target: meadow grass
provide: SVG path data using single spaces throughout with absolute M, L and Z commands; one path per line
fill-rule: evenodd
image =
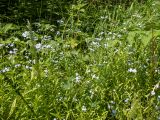
M 41 23 L 31 23 L 28 21 L 27 26 L 22 28 L 13 24 L 1 24 L 0 32 L 3 34 L 11 33 L 11 37 L 0 41 L 0 120 L 27 120 L 31 119 L 46 120 L 128 120 L 160 120 L 160 114 L 160 33 L 160 16 L 159 1 L 154 0 L 143 4 L 139 4 L 135 1 L 127 8 L 121 5 L 116 5 L 112 10 L 108 6 L 93 13 L 98 17 L 94 20 L 96 24 L 93 33 L 82 32 L 81 27 L 84 23 L 80 20 L 75 20 L 74 17 L 79 17 L 78 11 L 85 15 L 80 7 L 84 4 L 75 5 L 71 11 L 71 15 L 67 20 L 63 19 L 58 21 L 61 27 L 56 33 L 54 38 L 47 33 L 55 26 Z M 37 30 L 34 30 L 33 26 L 36 26 Z M 18 31 L 11 32 L 15 29 Z

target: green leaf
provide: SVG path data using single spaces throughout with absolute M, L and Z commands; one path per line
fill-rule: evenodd
M 4 33 L 7 33 L 8 30 L 12 29 L 13 24 L 7 24 L 2 28 L 4 29 L 2 29 Z
M 10 118 L 14 111 L 16 107 L 16 103 L 17 99 L 15 98 L 11 106 L 11 107 L 8 118 L 6 119 L 8 120 Z
M 145 46 L 148 44 L 151 39 L 152 39 L 153 35 L 156 36 L 160 35 L 160 30 L 155 30 L 154 29 L 153 34 L 152 36 L 152 31 L 133 31 L 129 32 L 127 39 L 128 39 L 130 44 L 134 43 L 135 42 L 135 38 L 136 34 L 140 35 L 142 42 L 144 45 Z

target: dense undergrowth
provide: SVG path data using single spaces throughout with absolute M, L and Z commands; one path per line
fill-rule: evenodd
M 99 6 L 97 10 L 92 8 L 89 15 L 85 3 L 79 2 L 72 4 L 68 8 L 67 15 L 56 21 L 56 25 L 48 20 L 31 21 L 26 18 L 26 24 L 8 23 L 4 19 L 0 26 L 0 112 L 0 120 L 27 120 L 31 119 L 44 120 L 127 120 L 160 120 L 160 36 L 160 1 L 153 0 L 142 4 L 135 1 L 131 2 L 127 7 L 122 4 L 118 4 L 114 6 Z

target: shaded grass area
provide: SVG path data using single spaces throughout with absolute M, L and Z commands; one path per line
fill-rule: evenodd
M 80 19 L 78 12 L 85 16 L 85 12 L 80 8 L 78 10 L 76 5 L 72 8 L 68 19 L 63 18 L 58 21 L 60 28 L 54 32 L 54 25 L 48 24 L 44 22 L 34 23 L 28 22 L 26 27 L 13 24 L 1 24 L 0 35 L 1 35 L 0 44 L 0 119 L 4 120 L 8 119 L 16 119 L 61 120 L 120 120 L 130 120 L 134 119 L 141 120 L 145 119 L 150 120 L 157 120 L 160 116 L 160 60 L 159 56 L 160 52 L 160 32 L 159 28 L 160 24 L 159 19 L 160 16 L 159 1 L 150 1 L 140 6 L 137 2 L 133 2 L 127 9 L 120 5 L 115 6 L 112 10 L 107 7 L 93 12 L 97 19 L 93 20 L 95 26 L 92 34 L 83 31 L 84 22 Z M 91 22 L 89 27 L 93 27 Z

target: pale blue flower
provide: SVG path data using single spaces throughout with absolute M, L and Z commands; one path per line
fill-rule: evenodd
M 112 116 L 116 116 L 116 110 L 112 110 Z

